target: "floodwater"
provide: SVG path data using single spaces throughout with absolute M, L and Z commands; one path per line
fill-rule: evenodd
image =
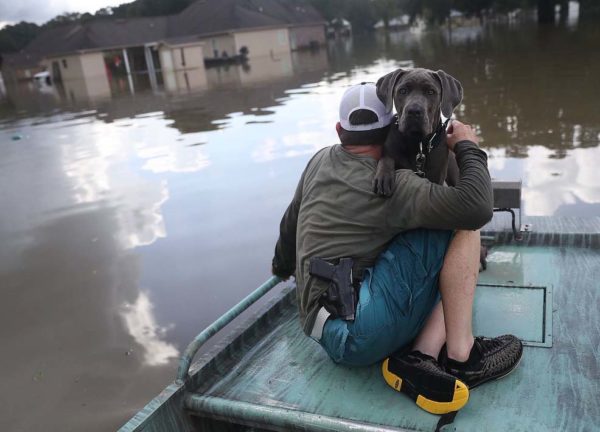
M 59 92 L 51 88 L 8 88 L 8 96 L 0 101 L 0 300 L 0 383 L 0 431 L 104 431 L 116 429 L 174 378 L 177 357 L 190 339 L 268 277 L 279 222 L 308 158 L 318 149 L 336 143 L 335 126 L 338 100 L 348 84 L 374 80 L 401 65 L 444 69 L 462 81 L 466 95 L 457 117 L 478 127 L 493 177 L 524 180 L 525 214 L 591 216 L 600 214 L 600 184 L 597 173 L 600 162 L 600 118 L 598 114 L 600 63 L 600 31 L 598 26 L 569 25 L 546 28 L 529 23 L 453 29 L 421 34 L 408 32 L 331 42 L 327 49 L 256 61 L 247 68 L 235 66 L 210 72 L 208 89 L 177 91 L 137 91 L 133 96 L 117 89 L 113 98 L 91 98 L 78 86 Z

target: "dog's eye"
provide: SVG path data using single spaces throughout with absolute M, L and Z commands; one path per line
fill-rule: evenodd
M 408 93 L 408 90 L 405 88 L 400 88 L 399 91 L 400 94 L 404 95 Z
M 429 89 L 426 91 L 427 95 L 433 95 L 435 94 L 435 90 L 431 89 Z

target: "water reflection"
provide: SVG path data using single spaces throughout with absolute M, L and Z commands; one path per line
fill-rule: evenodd
M 82 91 L 40 92 L 29 85 L 7 88 L 8 96 L 0 102 L 0 183 L 5 216 L 0 222 L 0 284 L 5 288 L 0 306 L 0 329 L 18 329 L 48 343 L 25 360 L 16 353 L 30 349 L 7 333 L 9 354 L 0 370 L 12 370 L 17 378 L 6 378 L 8 388 L 23 388 L 24 394 L 38 394 L 39 389 L 25 384 L 39 366 L 35 360 L 51 354 L 58 365 L 64 359 L 53 344 L 56 340 L 76 360 L 78 373 L 86 374 L 91 356 L 102 366 L 103 379 L 122 389 L 124 381 L 139 386 L 146 375 L 156 378 L 156 387 L 146 393 L 129 390 L 130 412 L 136 410 L 172 377 L 174 357 L 200 329 L 206 326 L 267 277 L 279 220 L 293 193 L 300 174 L 314 151 L 338 141 L 335 128 L 339 98 L 349 85 L 362 81 L 374 81 L 394 68 L 416 66 L 444 69 L 461 79 L 466 97 L 457 114 L 478 127 L 489 155 L 490 170 L 496 178 L 523 178 L 526 215 L 598 215 L 600 194 L 596 171 L 600 161 L 600 130 L 595 105 L 600 93 L 594 79 L 600 72 L 600 58 L 591 54 L 600 37 L 600 29 L 559 27 L 546 30 L 528 25 L 497 25 L 419 33 L 397 33 L 384 38 L 366 37 L 333 41 L 328 50 L 280 56 L 243 68 L 239 66 L 208 71 L 205 82 L 189 76 L 163 77 L 164 87 L 158 91 L 136 91 L 135 95 L 113 90 L 102 98 Z M 51 397 L 71 401 L 82 397 L 82 389 L 62 388 Z M 56 382 L 71 382 L 70 369 L 51 366 Z M 26 415 L 11 415 L 8 423 L 25 425 Z M 23 430 L 47 429 L 43 423 L 23 426 Z M 81 345 L 92 354 L 81 356 Z M 29 311 L 25 320 L 17 311 Z
M 160 326 L 156 323 L 156 319 L 153 312 L 154 307 L 150 301 L 148 294 L 144 292 L 140 292 L 134 303 L 124 305 L 122 314 L 128 330 L 135 340 L 143 348 L 143 353 L 144 363 L 150 366 L 156 366 L 168 364 L 170 359 L 174 359 L 179 356 L 179 352 L 175 346 L 162 340 L 166 335 L 167 331 L 173 328 L 173 326 Z
M 600 89 L 595 84 L 595 71 L 600 70 L 600 57 L 590 55 L 584 47 L 596 46 L 600 36 L 597 28 L 580 27 L 576 32 L 566 27 L 540 28 L 534 25 L 509 28 L 499 25 L 444 31 L 437 35 L 426 35 L 415 41 L 415 36 L 377 41 L 387 56 L 399 59 L 411 58 L 420 66 L 445 69 L 461 79 L 465 89 L 463 113 L 468 120 L 480 125 L 486 146 L 508 148 L 508 157 L 526 157 L 528 145 L 540 145 L 556 150 L 556 156 L 561 157 L 560 150 L 567 150 L 579 145 L 586 147 L 597 146 L 600 129 L 595 112 L 595 102 L 600 96 Z M 574 124 L 578 125 L 579 140 L 573 142 Z M 467 33 L 468 37 L 456 36 Z

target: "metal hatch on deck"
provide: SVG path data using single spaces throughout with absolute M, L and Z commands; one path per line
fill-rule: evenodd
M 478 284 L 473 310 L 473 324 L 475 335 L 493 337 L 505 334 L 514 334 L 522 340 L 524 345 L 542 347 L 552 347 L 552 286 L 525 286 L 490 284 Z

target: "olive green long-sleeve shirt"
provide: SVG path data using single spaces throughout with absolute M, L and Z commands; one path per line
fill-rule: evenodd
M 493 192 L 485 153 L 470 141 L 461 141 L 454 147 L 461 177 L 456 187 L 447 187 L 431 183 L 409 170 L 397 170 L 395 188 L 391 197 L 385 198 L 373 193 L 372 183 L 378 162 L 371 157 L 352 154 L 339 145 L 322 149 L 311 159 L 302 175 L 293 199 L 281 222 L 279 239 L 275 249 L 274 268 L 290 275 L 296 270 L 297 291 L 301 323 L 306 334 L 310 334 L 319 308 L 319 299 L 328 287 L 324 282 L 309 275 L 308 269 L 311 256 L 334 260 L 344 257 L 352 257 L 359 272 L 375 263 L 378 256 L 395 236 L 403 231 L 420 227 L 434 229 L 479 229 L 491 219 L 493 212 Z

